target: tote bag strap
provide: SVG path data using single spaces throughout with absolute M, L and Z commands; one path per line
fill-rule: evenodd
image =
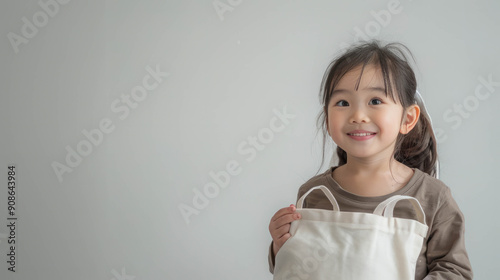
M 378 215 L 391 218 L 393 215 L 394 209 L 397 203 L 402 200 L 409 200 L 414 208 L 416 212 L 417 218 L 418 221 L 425 225 L 426 224 L 425 219 L 425 214 L 419 202 L 416 198 L 409 196 L 396 195 L 389 198 L 379 204 L 376 208 L 373 213 Z
M 301 196 L 297 203 L 297 209 L 302 209 L 305 198 L 313 191 L 319 189 L 323 191 L 323 192 L 329 200 L 333 207 L 333 210 L 336 211 L 340 211 L 339 208 L 338 204 L 335 198 L 328 188 L 326 186 L 322 185 L 311 188 L 312 189 L 308 190 L 302 197 Z

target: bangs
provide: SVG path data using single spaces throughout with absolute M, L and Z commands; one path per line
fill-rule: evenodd
M 390 97 L 396 104 L 399 100 L 404 107 L 411 105 L 406 100 L 405 95 L 411 94 L 411 92 L 405 92 L 405 89 L 416 90 L 416 84 L 412 85 L 408 85 L 405 81 L 409 78 L 414 78 L 414 74 L 408 64 L 407 57 L 402 50 L 397 47 L 401 44 L 393 43 L 380 48 L 376 41 L 371 43 L 366 43 L 350 49 L 332 62 L 325 73 L 322 86 L 323 98 L 323 104 L 327 106 L 333 91 L 344 75 L 357 67 L 361 67 L 361 71 L 355 86 L 357 92 L 366 65 L 372 65 L 380 69 L 384 83 L 384 90 L 386 97 Z M 397 72 L 397 78 L 395 77 Z
M 390 61 L 387 57 L 384 57 L 376 53 L 375 52 L 372 56 L 364 61 L 363 62 L 360 74 L 357 81 L 355 85 L 356 92 L 359 88 L 359 85 L 366 65 L 372 65 L 382 72 L 382 76 L 384 83 L 384 91 L 386 97 L 390 96 L 393 101 L 396 102 L 402 98 L 395 96 L 393 88 L 393 78 L 391 73 L 393 73 L 389 67 Z M 359 66 L 360 65 L 353 67 L 353 69 Z M 342 77 L 338 80 L 340 81 Z

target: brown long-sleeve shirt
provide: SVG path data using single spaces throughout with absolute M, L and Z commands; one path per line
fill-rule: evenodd
M 421 280 L 448 279 L 472 279 L 473 276 L 471 266 L 465 246 L 464 234 L 465 230 L 464 217 L 452 196 L 449 188 L 441 181 L 417 169 L 413 169 L 414 174 L 406 185 L 401 189 L 388 195 L 376 197 L 363 197 L 347 192 L 333 179 L 332 174 L 336 167 L 332 167 L 323 173 L 313 177 L 299 188 L 297 200 L 311 188 L 320 185 L 328 187 L 337 200 L 341 211 L 372 213 L 379 203 L 394 195 L 406 195 L 414 197 L 419 201 L 426 215 L 426 222 L 429 227 L 428 233 L 424 241 L 423 247 L 417 262 L 415 279 Z M 304 208 L 332 209 L 331 204 L 320 190 L 315 190 L 304 200 Z M 416 218 L 413 208 L 409 202 L 402 201 L 395 207 L 394 216 L 404 218 Z M 268 255 L 270 271 L 274 272 L 274 257 L 271 244 Z

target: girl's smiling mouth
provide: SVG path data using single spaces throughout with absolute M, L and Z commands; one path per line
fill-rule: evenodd
M 376 134 L 377 133 L 373 132 L 362 130 L 353 130 L 355 131 L 348 132 L 347 135 L 353 139 L 356 140 L 360 141 L 367 140 L 373 138 Z

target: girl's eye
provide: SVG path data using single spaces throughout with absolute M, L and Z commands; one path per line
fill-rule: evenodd
M 370 105 L 378 105 L 382 104 L 382 101 L 379 99 L 375 99 L 377 98 L 373 99 L 370 101 Z
M 344 100 L 341 100 L 339 101 L 334 105 L 343 107 L 345 106 L 348 106 L 349 104 L 348 102 Z

